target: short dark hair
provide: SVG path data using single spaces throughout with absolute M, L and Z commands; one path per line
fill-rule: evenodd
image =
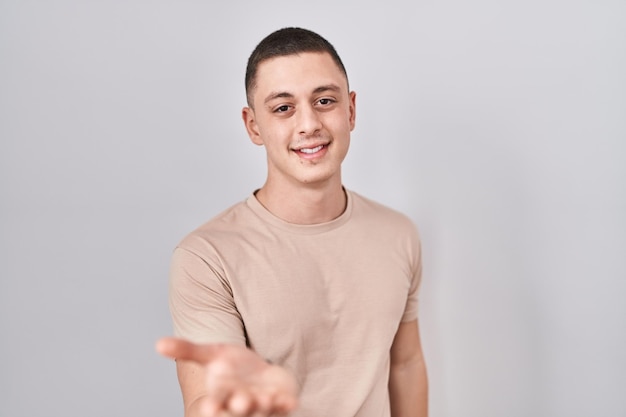
M 347 73 L 341 59 L 332 44 L 318 34 L 306 29 L 294 27 L 287 27 L 276 31 L 270 34 L 261 41 L 256 47 L 248 59 L 245 78 L 245 86 L 248 105 L 252 108 L 252 91 L 256 86 L 256 77 L 259 65 L 264 61 L 275 57 L 284 56 L 295 55 L 306 52 L 313 52 L 328 53 L 347 78 Z

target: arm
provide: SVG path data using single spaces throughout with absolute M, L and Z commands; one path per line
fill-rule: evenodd
M 178 339 L 166 338 L 159 341 L 156 348 L 162 355 L 177 359 L 177 370 L 182 393 L 186 417 L 205 417 L 221 416 L 224 411 L 239 416 L 267 416 L 277 414 L 283 415 L 293 410 L 297 403 L 298 388 L 294 377 L 286 369 L 268 363 L 251 350 L 241 346 L 224 344 L 198 345 Z
M 401 323 L 395 336 L 391 349 L 391 355 L 389 389 L 392 417 L 428 417 L 428 384 L 425 364 L 422 351 L 417 320 Z

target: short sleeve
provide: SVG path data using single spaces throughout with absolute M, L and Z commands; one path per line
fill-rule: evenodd
M 410 233 L 410 234 L 407 240 L 407 258 L 409 265 L 410 277 L 410 281 L 408 294 L 404 313 L 401 322 L 407 322 L 417 319 L 418 315 L 418 295 L 422 277 L 421 245 L 419 236 L 416 228 L 411 222 Z
M 196 343 L 229 343 L 245 345 L 245 333 L 243 323 L 234 301 L 231 288 L 217 262 L 213 261 L 206 256 L 201 256 L 188 249 L 177 247 L 173 253 L 170 270 L 169 291 L 169 303 L 174 329 L 174 334 L 178 337 L 186 339 Z

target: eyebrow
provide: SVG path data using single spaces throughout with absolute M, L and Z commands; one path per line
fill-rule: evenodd
M 271 93 L 264 101 L 265 104 L 277 98 L 292 98 L 294 97 L 293 94 L 292 94 L 288 92 L 280 92 L 276 93 Z
M 271 93 L 264 101 L 264 105 L 271 101 L 278 98 L 294 98 L 294 95 L 291 93 L 285 91 L 281 92 Z M 313 90 L 312 94 L 317 94 L 322 93 L 327 91 L 340 92 L 340 87 L 334 84 L 330 84 L 326 85 L 320 86 Z
M 340 92 L 340 87 L 334 84 L 327 84 L 329 85 L 324 85 L 316 88 L 312 93 L 317 94 L 328 91 L 339 92 Z

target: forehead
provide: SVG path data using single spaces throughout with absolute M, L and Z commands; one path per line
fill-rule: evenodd
M 256 100 L 259 96 L 264 96 L 268 94 L 285 91 L 294 94 L 313 90 L 322 85 L 336 84 L 347 91 L 347 80 L 345 75 L 328 53 L 307 52 L 294 55 L 282 56 L 271 58 L 260 63 L 257 70 L 254 95 Z

